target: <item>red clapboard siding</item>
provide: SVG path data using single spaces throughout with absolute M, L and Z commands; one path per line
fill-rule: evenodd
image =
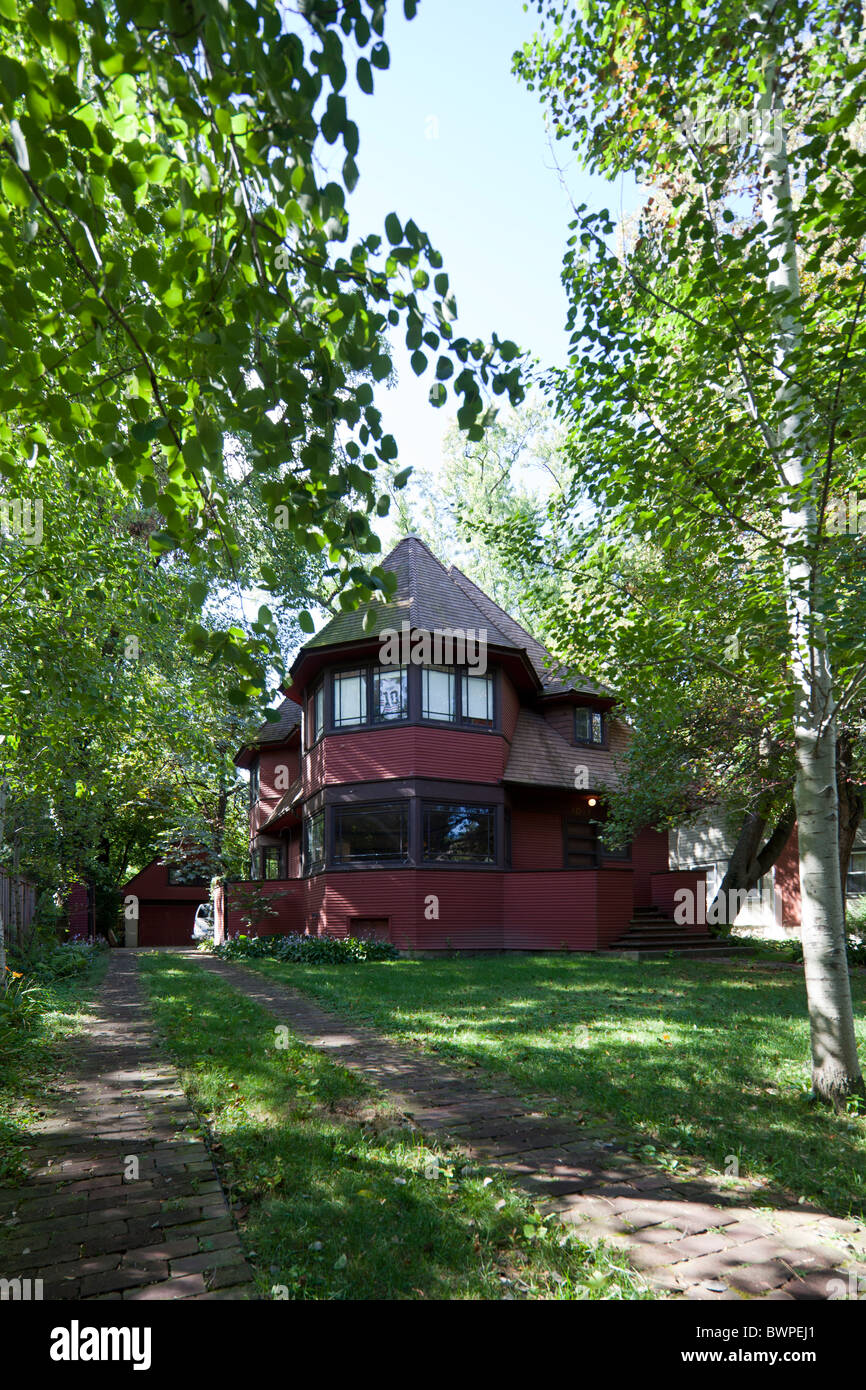
M 634 901 L 636 906 L 648 906 L 652 903 L 651 878 L 654 873 L 668 870 L 668 833 L 647 828 L 641 831 L 632 842 L 632 865 L 634 872 Z
M 259 757 L 259 799 L 252 809 L 250 820 L 252 834 L 256 833 L 261 825 L 268 819 L 279 801 L 299 775 L 300 754 L 298 747 L 288 748 L 283 746 L 276 749 L 263 750 Z
M 330 735 L 305 756 L 304 789 L 306 796 L 322 785 L 385 780 L 412 776 L 464 780 L 471 774 L 472 782 L 496 784 L 501 780 L 508 754 L 508 742 L 500 735 L 448 728 L 440 729 L 413 726 Z
M 500 687 L 502 707 L 501 722 L 504 735 L 510 742 L 513 736 L 520 708 L 520 700 L 512 682 L 506 674 L 502 671 Z

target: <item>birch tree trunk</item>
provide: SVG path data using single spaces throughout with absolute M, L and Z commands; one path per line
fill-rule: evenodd
M 804 968 L 810 1024 L 814 1094 L 841 1108 L 848 1096 L 865 1091 L 857 1054 L 846 950 L 840 869 L 836 777 L 836 729 L 832 679 L 821 611 L 816 492 L 810 446 L 811 420 L 797 383 L 802 330 L 798 313 L 800 290 L 787 144 L 773 117 L 762 122 L 762 214 L 771 264 L 767 285 L 771 303 L 777 303 L 775 353 L 776 399 L 775 438 L 784 491 L 782 529 L 785 552 L 784 571 L 794 702 L 794 735 L 796 766 L 794 797 L 798 827 Z M 764 88 L 759 105 L 766 114 L 776 109 L 776 67 L 772 53 L 764 67 Z

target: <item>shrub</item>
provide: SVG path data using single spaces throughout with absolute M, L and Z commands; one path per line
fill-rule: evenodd
M 108 947 L 101 939 L 99 942 L 73 941 L 53 946 L 39 954 L 28 953 L 19 958 L 15 967 L 33 981 L 43 984 L 49 984 L 85 973 L 90 967 L 99 953 Z
M 239 935 L 213 948 L 213 953 L 222 959 L 229 960 L 259 958 L 263 957 L 298 963 L 331 964 L 395 960 L 400 956 L 398 950 L 389 942 L 368 939 L 309 936 L 295 933 L 286 935 L 255 936 Z

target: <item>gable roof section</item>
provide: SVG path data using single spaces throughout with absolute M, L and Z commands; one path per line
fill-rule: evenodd
M 235 765 L 244 766 L 251 761 L 257 749 L 264 746 L 284 744 L 301 723 L 301 711 L 300 706 L 286 697 L 276 711 L 279 716 L 278 722 L 265 721 L 247 741 L 235 756 Z
M 397 589 L 391 603 L 364 605 L 355 611 L 338 614 L 305 644 L 304 650 L 368 639 L 380 635 L 386 628 L 399 630 L 403 621 L 407 621 L 412 629 L 430 632 L 447 629 L 475 630 L 486 629 L 488 645 L 525 650 L 525 641 L 515 642 L 508 634 L 499 620 L 493 618 L 441 563 L 417 536 L 406 536 L 381 563 L 383 568 L 397 575 Z M 364 631 L 364 614 L 373 611 L 375 623 L 371 630 Z
M 544 695 L 563 694 L 572 691 L 588 693 L 604 697 L 612 697 L 614 692 L 582 676 L 575 676 L 573 681 L 569 679 L 567 671 L 546 648 L 461 571 L 452 565 L 448 571 L 449 575 L 485 615 L 488 622 L 496 624 L 510 639 L 513 644 L 525 650 L 541 682 Z
M 575 776 L 578 765 L 587 766 L 591 791 L 615 786 L 619 780 L 611 764 L 608 751 L 569 744 L 544 718 L 524 708 L 518 715 L 508 761 L 503 777 L 503 782 L 542 787 L 560 787 L 575 791 Z

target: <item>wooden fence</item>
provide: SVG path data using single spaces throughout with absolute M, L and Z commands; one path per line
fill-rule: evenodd
M 15 947 L 27 933 L 34 916 L 36 904 L 36 889 L 33 884 L 19 876 L 10 875 L 4 870 L 0 869 L 0 917 L 4 923 L 7 946 Z

